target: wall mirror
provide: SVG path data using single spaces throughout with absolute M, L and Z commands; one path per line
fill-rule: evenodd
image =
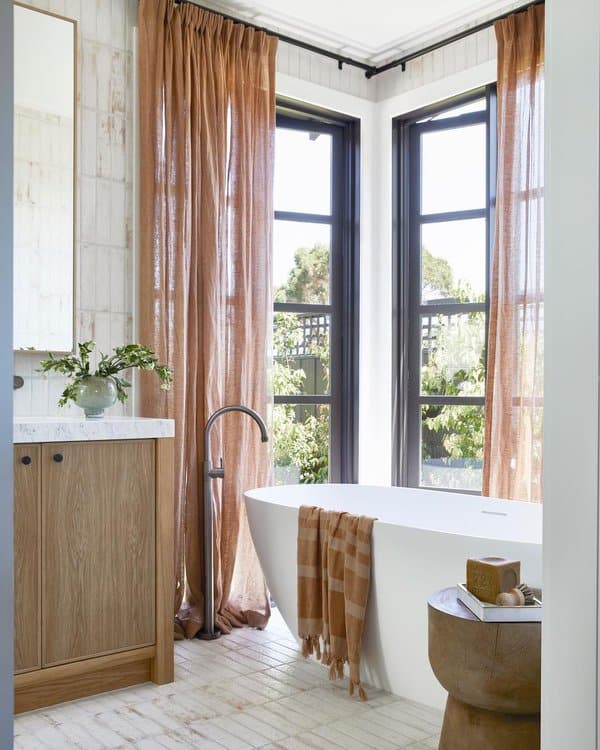
M 15 5 L 14 72 L 14 348 L 61 352 L 72 351 L 74 343 L 75 280 L 76 80 L 76 21 L 20 5 Z

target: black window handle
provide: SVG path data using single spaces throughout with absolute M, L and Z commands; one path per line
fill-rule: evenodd
M 27 465 L 31 464 L 32 460 L 30 456 L 24 456 L 21 458 L 21 462 L 25 465 Z
M 58 463 L 59 463 L 63 461 L 63 455 L 59 453 L 57 453 L 53 455 L 53 460 Z

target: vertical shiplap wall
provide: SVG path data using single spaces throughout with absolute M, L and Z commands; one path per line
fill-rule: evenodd
M 78 20 L 78 126 L 77 307 L 76 336 L 78 340 L 96 339 L 99 349 L 106 352 L 116 345 L 131 341 L 133 306 L 133 199 L 134 143 L 133 31 L 137 17 L 137 0 L 25 0 L 33 6 Z M 13 370 L 25 378 L 25 387 L 14 394 L 15 414 L 19 416 L 69 413 L 56 407 L 63 384 L 61 376 L 42 379 L 37 371 L 40 354 L 15 353 Z M 132 410 L 130 404 L 114 407 L 112 413 L 118 414 Z
M 496 44 L 494 28 L 490 28 L 480 32 L 409 62 L 404 73 L 398 67 L 375 77 L 376 90 L 376 101 L 383 101 L 422 87 L 441 79 L 457 74 L 496 59 Z
M 408 63 L 404 72 L 398 67 L 369 80 L 362 70 L 345 65 L 340 72 L 335 61 L 284 43 L 279 43 L 276 72 L 357 97 L 380 102 L 496 59 L 495 33 L 492 27 Z
M 278 45 L 277 62 L 277 73 L 308 82 L 360 98 L 374 100 L 376 96 L 376 86 L 373 80 L 369 81 L 361 69 L 350 66 L 345 66 L 339 71 L 337 61 L 282 42 Z
M 13 179 L 13 3 L 9 0 L 0 0 L 0 635 L 0 750 L 10 750 L 13 745 L 12 711 L 13 705 L 13 576 L 12 572 L 13 548 L 12 409 L 11 389 L 12 363 L 12 269 Z

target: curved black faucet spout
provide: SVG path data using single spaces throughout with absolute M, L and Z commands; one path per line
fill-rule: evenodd
M 206 640 L 218 638 L 221 634 L 214 626 L 214 558 L 213 525 L 213 510 L 211 484 L 211 479 L 223 479 L 225 475 L 222 457 L 219 466 L 211 466 L 210 455 L 210 435 L 212 427 L 219 417 L 230 412 L 241 412 L 251 417 L 257 424 L 260 430 L 262 443 L 268 442 L 268 433 L 265 423 L 258 413 L 251 408 L 241 405 L 229 405 L 216 410 L 209 418 L 206 424 L 204 432 L 203 495 L 204 513 L 204 553 L 205 575 L 204 610 L 204 625 L 197 637 Z

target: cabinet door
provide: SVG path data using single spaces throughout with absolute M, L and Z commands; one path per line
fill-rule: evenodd
M 43 585 L 42 664 L 47 666 L 151 644 L 155 641 L 155 450 L 154 440 L 52 444 L 42 445 L 42 507 Z
M 40 642 L 40 469 L 40 445 L 16 445 L 14 449 L 14 644 L 15 672 L 22 672 L 38 669 L 41 665 Z

